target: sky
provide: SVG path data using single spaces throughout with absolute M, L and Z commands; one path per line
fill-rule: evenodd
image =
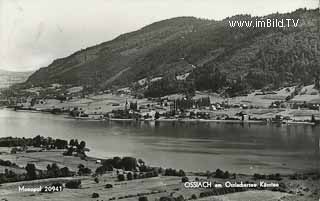
M 0 69 L 15 71 L 22 71 L 33 70 L 47 66 L 55 59 L 67 56 L 78 50 L 110 40 L 121 34 L 136 30 L 154 22 L 174 17 L 183 16 L 193 16 L 202 18 L 219 20 L 232 15 L 241 14 L 250 14 L 254 16 L 261 16 L 277 12 L 283 13 L 293 11 L 299 8 L 316 8 L 318 5 L 317 0 L 0 0 Z

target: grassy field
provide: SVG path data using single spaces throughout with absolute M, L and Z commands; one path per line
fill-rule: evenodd
M 310 201 L 318 199 L 320 188 L 320 184 L 319 179 L 314 179 L 310 176 L 308 179 L 290 180 L 288 176 L 283 175 L 280 182 L 285 184 L 287 191 L 282 193 L 263 189 L 223 195 L 200 198 L 200 193 L 204 191 L 211 191 L 208 189 L 187 189 L 181 181 L 181 177 L 169 176 L 162 176 L 118 182 L 117 173 L 113 171 L 97 177 L 99 182 L 95 182 L 93 176 L 78 176 L 63 178 L 55 178 L 21 182 L 1 184 L 0 189 L 0 199 L 11 201 L 71 201 L 84 201 L 93 200 L 106 201 L 111 199 L 137 201 L 141 195 L 147 196 L 149 201 L 157 200 L 161 197 L 166 196 L 179 197 L 181 194 L 185 199 L 189 199 L 194 195 L 202 201 L 248 201 L 299 200 Z M 22 167 L 31 162 L 35 164 L 38 169 L 46 169 L 47 164 L 57 163 L 59 167 L 65 166 L 72 170 L 76 171 L 78 164 L 81 163 L 93 170 L 101 164 L 96 164 L 96 159 L 92 158 L 85 161 L 73 156 L 62 156 L 62 151 L 57 151 L 46 151 L 30 153 L 8 154 L 4 153 L 0 155 L 0 159 L 5 160 L 10 160 L 17 163 L 22 168 L 17 171 L 23 171 Z M 69 189 L 65 188 L 62 192 L 47 193 L 31 192 L 18 192 L 19 186 L 32 187 L 46 186 L 56 182 L 64 183 L 74 179 L 81 179 L 81 189 Z M 238 174 L 236 179 L 225 179 L 209 178 L 202 176 L 197 176 L 196 173 L 187 173 L 188 177 L 190 181 L 195 181 L 196 177 L 200 180 L 207 180 L 213 182 L 223 183 L 227 181 L 235 182 L 248 181 L 259 183 L 259 181 L 253 180 L 252 176 L 248 175 Z M 99 193 L 99 198 L 91 198 L 93 193 Z M 112 184 L 114 188 L 105 188 L 105 184 Z
M 79 164 L 82 164 L 94 170 L 101 165 L 96 163 L 96 159 L 87 157 L 87 160 L 82 160 L 78 157 L 70 156 L 62 156 L 63 150 L 55 150 L 53 151 L 46 151 L 38 152 L 26 153 L 8 154 L 4 154 L 0 155 L 0 159 L 4 160 L 8 160 L 13 162 L 17 164 L 17 165 L 21 167 L 25 167 L 28 163 L 34 163 L 38 169 L 45 170 L 48 164 L 56 163 L 59 167 L 67 167 L 72 171 L 77 171 L 78 168 L 77 168 Z

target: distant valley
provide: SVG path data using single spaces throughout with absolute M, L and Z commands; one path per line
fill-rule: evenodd
M 5 88 L 10 86 L 14 84 L 21 83 L 25 82 L 32 73 L 34 73 L 34 71 L 16 72 L 12 71 L 8 71 L 2 70 L 0 68 L 0 88 Z

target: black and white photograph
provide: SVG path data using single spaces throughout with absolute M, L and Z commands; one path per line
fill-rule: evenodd
M 0 0 L 0 201 L 320 201 L 320 0 L 112 0 Z

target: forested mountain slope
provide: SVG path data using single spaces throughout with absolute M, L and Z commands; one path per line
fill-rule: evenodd
M 248 15 L 239 15 L 219 21 L 207 20 L 190 17 L 182 17 L 166 20 L 152 24 L 134 32 L 122 35 L 115 39 L 77 52 L 65 58 L 55 60 L 52 64 L 35 72 L 28 80 L 28 84 L 38 85 L 52 83 L 87 85 L 105 89 L 110 86 L 125 86 L 147 77 L 151 78 L 159 76 L 164 77 L 166 82 L 176 82 L 174 75 L 179 75 L 187 72 L 191 73 L 183 83 L 188 82 L 188 88 L 199 89 L 208 89 L 214 91 L 225 89 L 232 91 L 240 91 L 244 89 L 268 87 L 272 88 L 299 83 L 310 83 L 319 78 L 320 66 L 319 54 L 320 34 L 317 25 L 320 17 L 318 10 L 299 9 L 294 12 L 285 14 L 274 14 L 264 17 L 275 19 L 299 19 L 299 26 L 295 28 L 230 28 L 229 20 L 254 20 L 259 19 Z M 166 90 L 160 80 L 159 83 L 155 83 L 148 89 Z M 179 84 L 180 88 L 184 88 L 185 84 Z

